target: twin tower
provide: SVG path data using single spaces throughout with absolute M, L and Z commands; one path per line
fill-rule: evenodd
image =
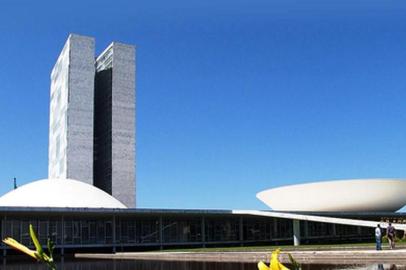
M 49 159 L 48 170 L 49 178 L 72 179 L 79 180 L 95 186 L 110 194 L 128 207 L 135 207 L 135 46 L 113 42 L 95 59 L 95 38 L 70 34 L 51 73 L 49 149 Z

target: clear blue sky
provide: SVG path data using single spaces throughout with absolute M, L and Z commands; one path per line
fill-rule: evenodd
M 12 189 L 12 177 L 17 177 L 20 184 L 47 177 L 49 100 L 49 80 L 50 72 L 69 33 L 95 36 L 97 54 L 113 40 L 137 45 L 137 202 L 139 207 L 178 208 L 267 209 L 255 196 L 258 191 L 287 184 L 334 179 L 381 177 L 406 178 L 406 1 L 341 0 L 323 1 L 282 0 L 220 1 L 64 1 L 10 1 L 0 2 L 0 195 Z

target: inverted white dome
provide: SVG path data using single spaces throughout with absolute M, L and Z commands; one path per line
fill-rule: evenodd
M 71 179 L 44 179 L 29 183 L 7 193 L 0 198 L 0 206 L 31 207 L 60 207 L 83 208 L 127 208 L 125 205 L 104 191 L 84 182 Z
M 279 211 L 396 211 L 406 204 L 406 180 L 392 179 L 355 179 L 351 180 L 326 181 L 286 186 L 265 190 L 257 194 L 257 198 L 273 209 Z

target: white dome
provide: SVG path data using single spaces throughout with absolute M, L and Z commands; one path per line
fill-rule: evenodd
M 276 211 L 396 211 L 406 204 L 406 180 L 390 179 L 354 179 L 352 180 L 326 181 L 286 186 L 265 190 L 257 194 L 257 198 Z
M 44 179 L 29 183 L 7 193 L 0 198 L 0 206 L 29 207 L 60 207 L 83 208 L 126 208 L 126 206 L 116 199 L 107 193 L 89 184 L 79 181 L 71 179 Z

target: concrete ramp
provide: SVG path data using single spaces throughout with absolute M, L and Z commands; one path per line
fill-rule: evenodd
M 295 220 L 316 222 L 329 223 L 346 225 L 355 226 L 372 227 L 376 227 L 378 223 L 381 225 L 381 228 L 386 228 L 388 225 L 388 223 L 379 221 L 375 221 L 352 219 L 321 216 L 305 214 L 300 214 L 284 212 L 269 211 L 251 210 L 233 210 L 232 213 L 234 214 L 260 216 L 278 218 L 290 219 Z M 406 231 L 406 224 L 392 223 L 396 230 L 402 230 Z

